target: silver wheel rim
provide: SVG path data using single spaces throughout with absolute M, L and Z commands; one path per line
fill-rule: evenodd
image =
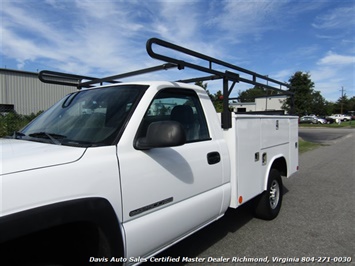
M 280 190 L 279 183 L 275 180 L 273 180 L 270 187 L 270 194 L 269 198 L 270 206 L 272 209 L 275 209 L 278 205 L 280 197 Z

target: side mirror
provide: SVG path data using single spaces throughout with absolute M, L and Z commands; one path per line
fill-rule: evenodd
M 149 125 L 147 132 L 146 137 L 141 138 L 137 139 L 135 144 L 135 148 L 139 150 L 147 150 L 153 148 L 169 147 L 178 146 L 182 145 L 186 143 L 186 136 L 185 131 L 183 127 L 179 122 L 173 121 L 161 121 L 159 122 L 154 122 Z

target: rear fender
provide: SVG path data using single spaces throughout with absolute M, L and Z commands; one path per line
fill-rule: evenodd
M 267 166 L 267 168 L 265 172 L 263 188 L 264 188 L 264 191 L 267 190 L 267 186 L 269 174 L 271 169 L 276 169 L 280 172 L 281 176 L 287 176 L 287 163 L 285 157 L 281 154 L 279 154 L 272 157 Z

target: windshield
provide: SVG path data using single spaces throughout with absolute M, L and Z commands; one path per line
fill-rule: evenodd
M 124 125 L 132 108 L 137 101 L 141 93 L 145 91 L 146 86 L 138 85 L 123 85 L 119 86 L 100 88 L 81 91 L 74 93 L 68 95 L 45 112 L 22 130 L 13 135 L 14 137 L 29 140 L 49 142 L 55 144 L 60 144 L 76 146 L 92 146 L 111 145 L 117 137 Z

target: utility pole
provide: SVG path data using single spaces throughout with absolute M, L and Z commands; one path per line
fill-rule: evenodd
M 343 114 L 343 102 L 344 92 L 344 88 L 343 85 L 341 91 L 340 89 L 341 93 L 341 114 Z
M 267 111 L 267 98 L 269 97 L 268 93 L 269 91 L 270 90 L 266 89 L 266 95 L 265 100 L 266 98 L 265 103 L 265 111 Z M 269 84 L 269 80 L 266 80 L 266 86 L 270 85 Z M 270 76 L 268 75 L 264 76 L 268 78 Z

